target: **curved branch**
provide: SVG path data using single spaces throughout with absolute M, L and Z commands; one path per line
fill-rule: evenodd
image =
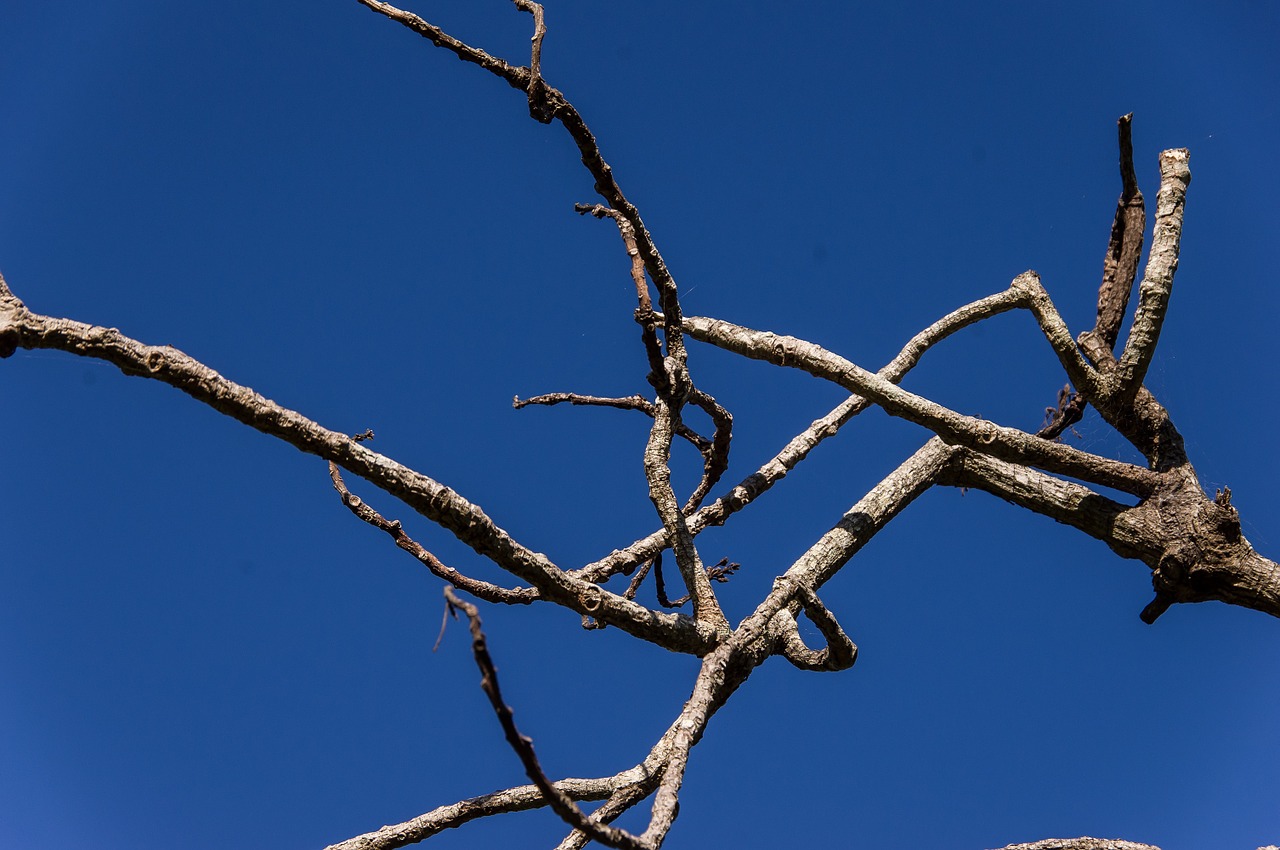
M 789 610 L 780 611 L 778 617 L 781 633 L 778 640 L 778 651 L 795 666 L 804 670 L 830 672 L 845 670 L 853 666 L 857 657 L 857 647 L 840 626 L 834 617 L 811 589 L 804 585 L 795 584 L 795 597 L 801 604 L 805 613 L 827 641 L 827 646 L 821 650 L 814 650 L 805 645 L 798 632 L 796 620 Z

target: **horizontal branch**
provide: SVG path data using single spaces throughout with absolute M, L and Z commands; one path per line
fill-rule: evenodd
M 1111 840 L 1082 837 L 1071 839 L 1050 839 L 1029 843 L 1008 845 L 1000 850 L 1161 850 L 1154 845 L 1142 844 L 1121 840 Z
M 436 808 L 408 821 L 384 827 L 328 846 L 324 850 L 393 850 L 423 841 L 445 830 L 455 828 L 474 820 L 500 814 L 534 810 L 548 805 L 537 786 L 530 784 L 491 793 Z M 588 802 L 606 799 L 619 787 L 629 782 L 640 781 L 643 777 L 639 767 L 613 777 L 590 779 L 567 779 L 554 783 L 558 790 L 574 800 Z

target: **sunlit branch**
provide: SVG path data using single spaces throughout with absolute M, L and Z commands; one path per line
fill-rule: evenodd
M 778 652 L 799 669 L 814 671 L 840 671 L 852 667 L 857 657 L 857 647 L 840 626 L 836 619 L 810 588 L 802 584 L 795 584 L 795 599 L 801 604 L 806 615 L 827 641 L 827 646 L 820 650 L 810 649 L 800 637 L 795 619 L 789 610 L 784 609 L 779 612 L 781 634 L 778 644 Z
M 841 427 L 872 404 L 866 399 L 856 394 L 849 397 L 788 442 L 781 451 L 724 495 L 693 514 L 688 523 L 694 535 L 709 527 L 722 525 L 728 517 L 745 507 L 783 478 L 802 461 L 822 442 L 837 433 Z M 899 381 L 915 366 L 926 351 L 951 335 L 975 323 L 1018 307 L 1023 297 L 1021 293 L 1010 288 L 958 308 L 915 335 L 878 374 L 890 381 Z M 668 545 L 665 530 L 660 530 L 573 573 L 591 581 L 601 581 L 618 572 L 630 570 L 634 565 L 650 559 Z
M 970 447 L 1003 459 L 1038 467 L 1139 495 L 1151 493 L 1158 477 L 1146 469 L 1089 454 L 1061 444 L 1040 439 L 1021 431 L 958 413 L 904 389 L 811 342 L 792 337 L 747 329 L 725 321 L 692 317 L 685 321 L 686 330 L 695 338 L 748 357 L 799 370 L 833 382 L 880 405 L 888 413 L 923 426 L 950 443 Z
M 554 812 L 573 827 L 584 832 L 592 839 L 608 846 L 630 850 L 647 850 L 644 845 L 627 832 L 591 819 L 576 804 L 572 797 L 558 788 L 545 774 L 535 754 L 532 740 L 518 731 L 512 710 L 503 700 L 496 670 L 491 658 L 477 608 L 456 596 L 451 587 L 445 587 L 445 595 L 451 607 L 462 610 L 468 619 L 473 655 L 482 675 L 481 685 L 502 727 L 507 741 L 520 760 L 527 774 Z
M 399 520 L 388 520 L 348 490 L 336 464 L 329 462 L 330 477 L 344 504 L 351 512 L 363 521 L 383 531 L 392 537 L 398 547 L 414 556 L 434 574 L 460 589 L 486 601 L 510 604 L 528 604 L 540 598 L 539 592 L 531 588 L 509 589 L 471 578 L 444 564 L 405 532 Z
M 1142 384 L 1154 353 L 1166 312 L 1178 261 L 1186 193 L 1191 177 L 1188 162 L 1190 153 L 1185 149 L 1171 149 L 1160 153 L 1161 186 L 1157 200 L 1153 237 L 1143 280 L 1139 287 L 1138 301 L 1128 339 L 1118 365 L 1113 374 L 1114 391 L 1121 396 L 1132 397 Z
M 561 571 L 544 555 L 521 546 L 479 508 L 449 488 L 424 475 L 368 449 L 349 436 L 328 429 L 228 379 L 180 351 L 168 346 L 149 346 L 120 334 L 119 330 L 31 313 L 12 293 L 0 277 L 0 357 L 19 349 L 50 349 L 111 362 L 126 374 L 148 378 L 174 387 L 225 415 L 358 475 L 446 529 L 478 553 L 537 588 L 542 598 L 594 617 L 648 641 L 678 652 L 702 655 L 718 642 L 717 631 L 682 617 L 654 611 Z

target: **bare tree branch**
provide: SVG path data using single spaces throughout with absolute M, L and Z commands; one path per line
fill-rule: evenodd
M 466 613 L 483 691 L 532 784 L 465 800 L 332 846 L 329 850 L 389 850 L 481 817 L 548 806 L 572 829 L 559 846 L 578 849 L 592 841 L 629 850 L 659 850 L 674 823 L 691 753 L 717 712 L 758 667 L 777 654 L 804 671 L 837 671 L 853 667 L 859 650 L 817 593 L 887 524 L 933 485 L 973 488 L 1073 527 L 1150 568 L 1155 596 L 1140 614 L 1151 623 L 1173 604 L 1217 600 L 1280 616 L 1280 565 L 1257 554 L 1244 536 L 1229 487 L 1208 498 L 1167 412 L 1143 386 L 1166 314 L 1178 258 L 1189 170 L 1186 149 L 1164 150 L 1153 240 L 1128 340 L 1118 358 L 1114 353 L 1141 255 L 1145 207 L 1134 173 L 1130 115 L 1119 119 L 1121 193 L 1111 231 L 1093 329 L 1074 338 L 1034 271 L 1017 276 L 1005 291 L 960 308 L 916 335 L 888 365 L 874 374 L 816 344 L 707 318 L 683 316 L 678 287 L 636 207 L 626 198 L 581 114 L 542 74 L 542 49 L 547 30 L 543 7 L 533 0 L 511 0 L 518 11 L 534 18 L 528 67 L 518 66 L 455 38 L 417 15 L 379 0 L 358 1 L 464 60 L 485 69 L 525 94 L 531 117 L 544 124 L 559 121 L 571 137 L 603 203 L 575 205 L 576 212 L 613 220 L 628 254 L 650 383 L 657 397 L 601 398 L 556 392 L 513 403 L 517 407 L 564 402 L 642 411 L 653 420 L 642 458 L 649 495 L 663 528 L 572 573 L 513 539 L 478 507 L 444 485 L 361 445 L 372 432 L 348 438 L 227 379 L 176 349 L 143 345 L 116 330 L 31 313 L 0 277 L 0 358 L 23 349 L 52 349 L 111 362 L 125 372 L 168 384 L 254 429 L 328 461 L 331 480 L 346 507 L 444 580 L 449 614 Z M 550 780 L 503 698 L 477 607 L 459 597 L 455 589 L 502 604 L 550 601 L 578 613 L 590 628 L 612 625 L 665 649 L 699 656 L 699 670 L 687 701 L 641 762 L 608 778 Z M 770 591 L 734 629 L 711 588 L 739 568 L 726 560 L 705 569 L 694 538 L 766 493 L 821 443 L 871 404 L 933 432 L 932 438 L 863 496 L 776 578 Z M 1068 378 L 1046 425 L 1034 435 L 957 412 L 896 385 L 927 350 L 952 332 L 1020 306 L 1031 312 Z M 709 505 L 702 504 L 728 468 L 733 416 L 690 377 L 685 335 L 743 356 L 798 370 L 837 384 L 854 394 L 795 437 L 759 469 Z M 370 482 L 445 529 L 477 553 L 533 587 L 508 588 L 468 577 L 440 560 L 348 489 L 339 467 Z M 1087 402 L 1143 453 L 1150 469 L 1105 458 L 1055 442 L 1082 414 Z M 672 488 L 671 445 L 678 435 L 703 455 L 703 477 L 682 506 Z M 1159 850 L 1125 841 L 1079 838 L 1007 846 L 1004 850 Z M 660 606 L 692 602 L 693 618 L 652 610 L 634 601 L 641 583 L 652 570 Z M 639 836 L 610 823 L 651 796 L 650 821 Z M 668 600 L 661 567 L 669 547 L 689 595 Z M 827 642 L 819 651 L 804 644 L 795 619 L 802 610 Z M 682 421 L 689 404 L 708 414 L 715 432 L 706 438 Z M 603 581 L 636 571 L 622 595 L 603 589 Z M 1130 505 L 1105 496 L 1085 484 L 1108 487 L 1135 498 Z M 589 814 L 578 803 L 601 800 L 604 804 Z M 655 286 L 660 310 L 655 312 L 649 285 Z
M 1110 840 L 1083 837 L 1072 839 L 1050 839 L 1029 843 L 1009 845 L 999 850 L 1161 850 L 1154 845 L 1142 844 L 1120 840 Z
M 1153 356 L 1167 308 L 1178 260 L 1186 193 L 1191 177 L 1188 164 L 1189 154 L 1186 149 L 1171 149 L 1160 153 L 1161 188 L 1158 195 L 1152 244 L 1130 333 L 1118 366 L 1111 377 L 1112 391 L 1123 397 L 1133 397 L 1141 386 Z
M 509 589 L 468 577 L 442 563 L 431 553 L 411 538 L 404 530 L 399 520 L 388 520 L 348 490 L 335 463 L 329 462 L 330 477 L 345 506 L 361 520 L 389 534 L 398 547 L 408 552 L 425 565 L 432 573 L 453 585 L 481 599 L 508 604 L 528 604 L 540 598 L 538 591 L 531 588 Z
M 723 496 L 690 517 L 690 529 L 695 535 L 708 527 L 722 525 L 727 518 L 748 505 L 771 488 L 807 457 L 817 445 L 836 434 L 842 426 L 872 404 L 855 393 L 791 440 L 781 451 Z M 977 322 L 1021 306 L 1022 293 L 1011 288 L 963 306 L 945 316 L 913 337 L 892 361 L 877 374 L 896 383 L 916 366 L 926 351 L 951 335 Z M 649 559 L 668 545 L 664 528 L 574 573 L 590 581 L 603 581 L 609 576 Z
M 1122 191 L 1118 201 L 1104 264 L 1102 280 L 1099 288 L 1097 318 L 1094 329 L 1081 334 L 1081 345 L 1085 346 L 1087 337 L 1109 351 L 1114 350 L 1124 318 L 1141 256 L 1145 226 L 1145 202 L 1137 183 L 1133 162 L 1132 134 L 1131 127 L 1133 116 L 1131 112 L 1117 120 L 1118 127 Z
M 519 732 L 515 724 L 512 709 L 503 701 L 496 670 L 489 653 L 477 607 L 456 596 L 451 587 L 445 587 L 445 596 L 451 606 L 463 611 L 468 618 L 474 657 L 482 675 L 481 686 L 488 698 L 502 726 L 506 739 L 521 761 L 527 774 L 553 811 L 573 827 L 584 832 L 592 839 L 612 847 L 642 850 L 646 845 L 638 841 L 627 832 L 590 819 L 576 804 L 571 796 L 557 787 L 545 774 L 534 752 L 532 740 Z
M 857 647 L 845 633 L 836 620 L 811 589 L 801 584 L 796 584 L 795 595 L 810 621 L 814 623 L 827 641 L 825 649 L 815 651 L 807 647 L 799 635 L 794 616 L 785 609 L 778 614 L 782 620 L 778 651 L 795 666 L 804 670 L 833 672 L 848 669 L 857 661 Z
M 170 346 L 149 346 L 125 336 L 117 330 L 31 313 L 0 277 L 0 357 L 19 349 L 51 349 L 111 362 L 127 374 L 156 380 L 174 387 L 214 409 L 305 452 L 333 462 L 377 486 L 451 532 L 473 550 L 537 588 L 542 598 L 594 617 L 670 650 L 702 655 L 718 641 L 717 630 L 685 618 L 651 610 L 562 571 L 544 555 L 521 546 L 479 508 L 449 488 L 365 447 L 349 436 L 329 430 L 233 381 Z
M 1148 470 L 1082 452 L 1067 446 L 1039 439 L 1021 431 L 960 414 L 903 389 L 812 343 L 793 337 L 747 329 L 725 321 L 690 317 L 684 325 L 692 337 L 748 357 L 798 369 L 830 381 L 866 397 L 894 415 L 927 428 L 951 443 L 977 449 L 996 457 L 1038 467 L 1139 495 L 1149 494 L 1156 485 L 1156 476 Z
M 597 397 L 565 392 L 557 392 L 538 395 L 525 399 L 515 398 L 513 404 L 514 409 L 521 409 L 531 405 L 548 406 L 566 403 L 578 406 L 595 406 L 638 411 L 652 418 L 654 414 L 654 405 L 640 395 L 617 398 Z M 682 423 L 675 434 L 694 446 L 704 456 L 712 452 L 712 442 Z

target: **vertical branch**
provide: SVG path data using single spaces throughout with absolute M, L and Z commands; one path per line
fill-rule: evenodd
M 1113 390 L 1123 397 L 1133 397 L 1142 385 L 1153 356 L 1165 315 L 1178 263 L 1186 193 L 1191 177 L 1187 149 L 1171 149 L 1160 153 L 1161 188 L 1158 195 L 1154 233 L 1144 278 L 1139 288 L 1139 300 L 1131 330 L 1114 377 Z
M 1120 152 L 1119 163 L 1122 181 L 1122 192 L 1118 201 L 1104 264 L 1102 281 L 1098 293 L 1097 321 L 1093 330 L 1084 333 L 1109 350 L 1114 350 L 1133 286 L 1142 249 L 1145 224 L 1145 200 L 1138 187 L 1133 162 L 1132 131 L 1132 112 L 1118 119 L 1119 148 Z
M 680 572 L 692 601 L 694 619 L 719 631 L 728 631 L 729 625 L 719 606 L 695 545 L 686 517 L 676 499 L 671 485 L 669 461 L 672 434 L 680 422 L 678 412 L 660 395 L 655 405 L 654 422 L 644 454 L 644 464 L 650 499 L 664 526 Z

